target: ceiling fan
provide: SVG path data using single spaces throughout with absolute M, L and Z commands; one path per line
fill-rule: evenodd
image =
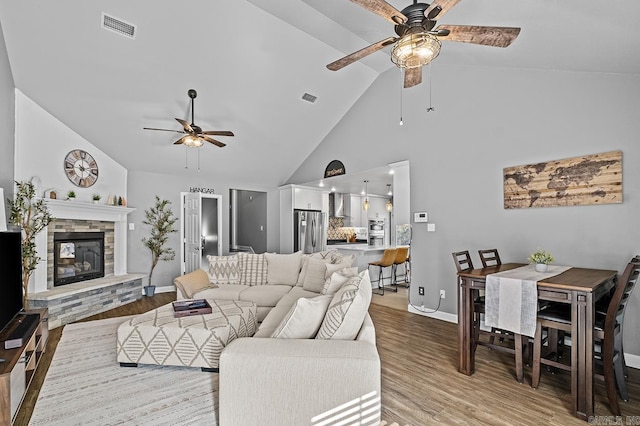
M 183 130 L 176 130 L 153 128 L 144 127 L 145 130 L 154 130 L 181 133 L 185 135 L 175 142 L 176 145 L 183 144 L 188 147 L 201 147 L 204 143 L 204 141 L 209 142 L 219 147 L 224 147 L 226 144 L 208 136 L 234 136 L 233 132 L 229 131 L 203 131 L 202 128 L 194 124 L 194 100 L 197 96 L 197 92 L 193 89 L 188 89 L 188 95 L 191 99 L 191 123 L 181 119 L 175 118 L 183 127 Z
M 520 28 L 511 27 L 478 26 L 456 25 L 440 25 L 436 28 L 436 21 L 453 7 L 458 4 L 461 0 L 435 0 L 430 4 L 420 3 L 416 0 L 400 12 L 384 0 L 350 0 L 394 24 L 397 37 L 389 37 L 326 65 L 329 70 L 336 71 L 392 44 L 391 60 L 399 67 L 404 69 L 404 87 L 407 88 L 422 83 L 422 66 L 427 64 L 440 53 L 440 40 L 470 43 L 499 47 L 507 47 L 516 39 L 520 32 Z

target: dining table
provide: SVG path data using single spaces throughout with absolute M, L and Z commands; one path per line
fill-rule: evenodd
M 571 333 L 572 339 L 571 362 L 571 381 L 572 411 L 574 416 L 586 420 L 594 414 L 594 377 L 593 372 L 594 350 L 594 332 L 595 302 L 610 291 L 616 285 L 617 271 L 576 267 L 571 267 L 563 273 L 537 281 L 537 300 L 571 305 Z M 475 351 L 473 326 L 475 294 L 485 290 L 487 276 L 526 266 L 524 263 L 505 263 L 478 269 L 465 270 L 458 272 L 458 344 L 459 352 L 458 369 L 461 374 L 472 375 L 475 369 Z

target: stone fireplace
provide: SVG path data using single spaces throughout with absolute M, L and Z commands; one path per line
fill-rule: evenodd
M 32 276 L 27 297 L 29 308 L 47 307 L 49 311 L 49 329 L 54 328 L 113 308 L 141 298 L 143 274 L 127 274 L 126 268 L 127 250 L 127 215 L 136 209 L 126 207 L 101 205 L 79 202 L 47 199 L 45 201 L 54 220 L 49 225 L 46 230 L 36 236 L 36 249 L 42 259 Z M 55 243 L 72 243 L 73 235 L 79 233 L 92 237 L 101 234 L 103 241 L 103 252 L 100 256 L 100 261 L 94 259 L 96 247 L 88 248 L 76 245 L 63 247 Z M 102 277 L 86 276 L 87 280 L 55 286 L 56 275 L 77 276 L 95 267 L 97 263 L 102 263 L 100 273 Z M 55 250 L 63 250 L 65 259 L 57 264 Z

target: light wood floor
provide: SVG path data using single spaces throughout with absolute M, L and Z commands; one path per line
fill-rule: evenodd
M 535 390 L 530 387 L 530 369 L 525 369 L 525 384 L 518 384 L 514 378 L 513 358 L 479 346 L 476 359 L 476 373 L 470 377 L 457 373 L 457 358 L 456 325 L 446 322 L 406 312 L 406 303 L 404 310 L 382 305 L 374 302 L 369 309 L 376 327 L 377 343 L 382 365 L 382 418 L 387 422 L 414 426 L 442 424 L 503 425 L 587 425 L 569 414 L 570 394 L 569 376 L 563 372 L 553 375 L 544 371 L 539 389 Z M 16 419 L 15 425 L 27 425 L 44 378 L 62 331 L 61 327 L 51 331 L 45 354 Z M 175 300 L 175 293 L 163 293 L 150 298 L 145 297 L 138 301 L 102 314 L 96 315 L 83 321 L 142 313 Z M 621 401 L 622 416 L 640 416 L 640 370 L 630 369 L 629 386 L 630 402 Z M 609 416 L 604 387 L 596 381 L 596 415 Z

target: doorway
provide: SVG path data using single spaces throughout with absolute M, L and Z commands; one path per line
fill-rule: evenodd
M 221 209 L 222 199 L 221 195 L 194 193 L 181 193 L 181 242 L 181 273 L 185 274 L 200 268 L 206 268 L 208 264 L 207 255 L 222 255 L 222 220 Z
M 230 252 L 240 252 L 265 253 L 267 248 L 267 193 L 265 192 L 234 189 L 230 189 Z

